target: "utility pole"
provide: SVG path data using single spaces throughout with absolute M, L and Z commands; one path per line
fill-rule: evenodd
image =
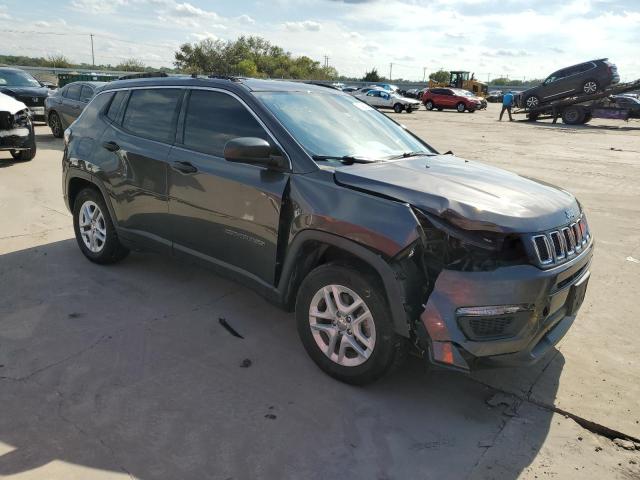
M 423 84 L 426 80 L 426 68 L 428 67 L 423 67 Z
M 91 43 L 92 61 L 92 65 L 95 69 L 95 63 L 94 48 L 94 44 L 93 39 L 94 35 L 90 33 Z
M 390 63 L 389 78 L 390 83 L 392 79 L 392 69 L 393 63 Z

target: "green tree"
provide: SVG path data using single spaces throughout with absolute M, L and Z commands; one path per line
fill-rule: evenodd
M 241 76 L 250 77 L 258 77 L 258 70 L 256 65 L 253 60 L 246 58 L 248 59 L 241 60 L 236 66 L 236 74 Z
M 134 58 L 130 58 L 123 61 L 116 66 L 116 69 L 122 71 L 131 71 L 133 72 L 138 71 L 142 71 L 146 68 L 144 64 L 140 59 Z
M 448 83 L 450 79 L 450 72 L 441 69 L 437 71 L 430 73 L 429 78 L 429 79 L 439 83 Z
M 372 68 L 372 70 L 366 72 L 364 78 L 363 76 L 362 81 L 369 82 L 379 82 L 381 81 L 381 77 L 378 73 L 376 68 Z
M 46 61 L 44 62 L 45 66 L 57 68 L 68 68 L 73 67 L 71 63 L 64 55 L 58 54 L 53 55 L 48 55 Z

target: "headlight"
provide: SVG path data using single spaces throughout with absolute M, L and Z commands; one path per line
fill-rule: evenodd
M 14 115 L 14 124 L 17 126 L 21 126 L 23 127 L 28 126 L 31 116 L 31 112 L 28 110 L 21 110 Z

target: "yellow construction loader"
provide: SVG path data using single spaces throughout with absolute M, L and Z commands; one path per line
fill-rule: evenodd
M 451 71 L 449 81 L 448 83 L 436 82 L 432 80 L 429 80 L 429 88 L 448 87 L 455 88 L 459 88 L 473 92 L 476 96 L 486 97 L 488 94 L 488 85 L 477 80 L 473 74 L 470 77 L 470 72 L 466 71 Z

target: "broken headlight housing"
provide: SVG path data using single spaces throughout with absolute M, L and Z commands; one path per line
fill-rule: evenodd
M 30 111 L 25 109 L 18 112 L 14 115 L 14 125 L 17 127 L 28 127 L 30 123 L 31 119 L 31 113 Z
M 465 230 L 432 215 L 416 210 L 416 215 L 420 222 L 422 229 L 422 256 L 425 269 L 433 273 L 437 273 L 444 269 L 463 271 L 490 271 L 500 267 L 529 263 L 529 258 L 519 235 L 507 235 L 500 233 L 488 231 Z

